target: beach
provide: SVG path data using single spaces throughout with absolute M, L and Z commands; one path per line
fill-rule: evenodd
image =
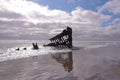
M 49 54 L 39 55 L 32 55 L 32 56 L 15 59 L 8 60 L 2 61 L 0 63 L 0 80 L 120 80 L 120 45 L 118 44 L 112 44 L 114 45 L 110 45 L 93 48 L 82 48 L 78 50 L 59 51 L 54 52 L 49 52 Z M 36 50 L 35 52 L 37 52 Z
M 120 80 L 120 0 L 0 0 L 0 80 Z

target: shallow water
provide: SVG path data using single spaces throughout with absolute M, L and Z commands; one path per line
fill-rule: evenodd
M 120 45 L 116 42 L 112 43 L 112 42 L 104 44 L 104 42 L 102 45 L 102 42 L 98 43 L 93 43 L 95 42 L 89 43 L 89 47 L 87 47 L 88 45 L 86 41 L 86 44 L 84 41 L 82 45 L 82 42 L 78 45 L 75 45 L 79 47 L 83 46 L 86 47 L 78 50 L 61 49 L 45 48 L 39 46 L 40 48 L 40 50 L 32 50 L 30 45 L 27 46 L 27 51 L 23 50 L 23 46 L 20 46 L 21 51 L 17 51 L 13 50 L 18 47 L 17 46 L 6 49 L 5 49 L 7 54 L 6 55 L 2 62 L 0 62 L 0 80 L 120 80 Z M 3 58 L 2 56 L 1 59 Z
M 20 58 L 33 56 L 38 55 L 42 55 L 51 53 L 62 52 L 71 51 L 68 49 L 56 49 L 48 47 L 43 47 L 43 44 L 47 42 L 48 41 L 39 41 L 35 40 L 37 41 L 31 40 L 0 40 L 0 61 L 2 61 L 16 59 Z M 117 44 L 119 42 L 106 42 L 90 41 L 77 41 L 73 42 L 73 45 L 79 48 L 82 48 L 87 49 L 101 47 L 111 45 Z M 32 44 L 33 42 L 37 42 L 39 46 L 39 50 L 35 51 L 37 50 L 32 50 Z M 20 49 L 19 51 L 15 50 L 19 48 Z M 27 50 L 24 50 L 25 47 Z

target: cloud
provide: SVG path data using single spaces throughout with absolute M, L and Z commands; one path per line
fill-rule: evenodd
M 117 13 L 119 16 L 120 12 L 120 0 L 111 0 L 106 3 L 101 7 L 100 6 L 99 12 L 102 12 L 106 10 L 116 15 Z
M 110 20 L 111 16 L 100 14 L 99 13 L 88 10 L 84 10 L 83 8 L 77 7 L 76 10 L 72 11 L 72 13 L 71 13 L 73 16 L 74 20 L 78 21 L 79 22 L 84 22 L 96 25 L 97 26 L 103 22 Z
M 109 38 L 108 39 L 112 38 L 111 35 L 118 39 L 119 29 L 120 31 L 119 24 L 119 18 L 112 21 L 112 23 L 110 26 L 106 27 L 105 28 L 101 27 L 103 23 L 108 21 L 112 18 L 111 17 L 110 15 L 105 15 L 101 13 L 92 11 L 90 10 L 85 10 L 84 8 L 78 7 L 69 13 L 61 10 L 52 9 L 51 11 L 48 6 L 44 6 L 33 2 L 29 0 L 0 0 L 0 39 L 7 39 L 5 38 L 12 39 L 47 39 L 53 36 L 61 31 L 68 26 L 72 27 L 73 29 L 73 33 L 74 39 L 88 39 L 86 40 L 95 39 L 100 40 Z M 101 8 L 101 10 L 103 6 L 104 7 L 103 5 Z M 118 27 L 115 27 L 116 26 Z

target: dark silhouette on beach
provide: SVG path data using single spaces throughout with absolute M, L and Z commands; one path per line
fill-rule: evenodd
M 19 51 L 21 49 L 17 48 L 16 51 Z
M 34 43 L 32 43 L 33 47 L 34 50 L 40 49 L 39 48 L 38 46 L 36 42 L 36 44 Z
M 27 50 L 26 46 L 24 49 L 23 47 L 23 50 Z
M 62 64 L 65 70 L 65 71 L 70 72 L 72 71 L 73 67 L 73 61 L 72 52 L 65 52 L 63 53 L 59 53 L 53 54 L 51 55 L 53 59 L 55 59 L 57 62 Z
M 72 48 L 72 28 L 68 27 L 62 31 L 63 32 L 49 39 L 49 40 L 52 42 L 46 45 L 43 46 L 47 46 L 58 47 L 63 47 Z
M 21 48 L 18 48 L 14 50 L 18 51 L 21 50 L 19 49 Z M 23 50 L 27 50 L 26 46 L 25 48 L 24 46 Z

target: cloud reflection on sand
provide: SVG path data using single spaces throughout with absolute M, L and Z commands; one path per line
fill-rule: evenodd
M 111 45 L 93 48 L 76 50 L 67 50 L 56 49 L 50 48 L 52 49 L 47 48 L 43 49 L 41 48 L 43 47 L 39 48 L 46 51 L 43 51 L 47 53 L 43 54 L 42 51 L 38 50 L 31 50 L 31 48 L 30 47 L 30 52 L 27 54 L 26 54 L 22 55 L 25 56 L 29 54 L 31 55 L 33 55 L 26 58 L 25 58 L 20 57 L 19 59 L 11 60 L 4 61 L 0 62 L 0 80 L 120 80 L 120 53 L 119 55 L 120 49 L 120 45 L 118 44 L 113 44 L 115 45 Z M 19 52 L 25 51 L 20 49 L 20 51 L 14 51 L 20 54 L 17 55 L 19 55 L 23 54 Z M 7 56 L 15 55 L 12 53 Z M 28 48 L 26 51 L 28 50 L 29 50 Z

